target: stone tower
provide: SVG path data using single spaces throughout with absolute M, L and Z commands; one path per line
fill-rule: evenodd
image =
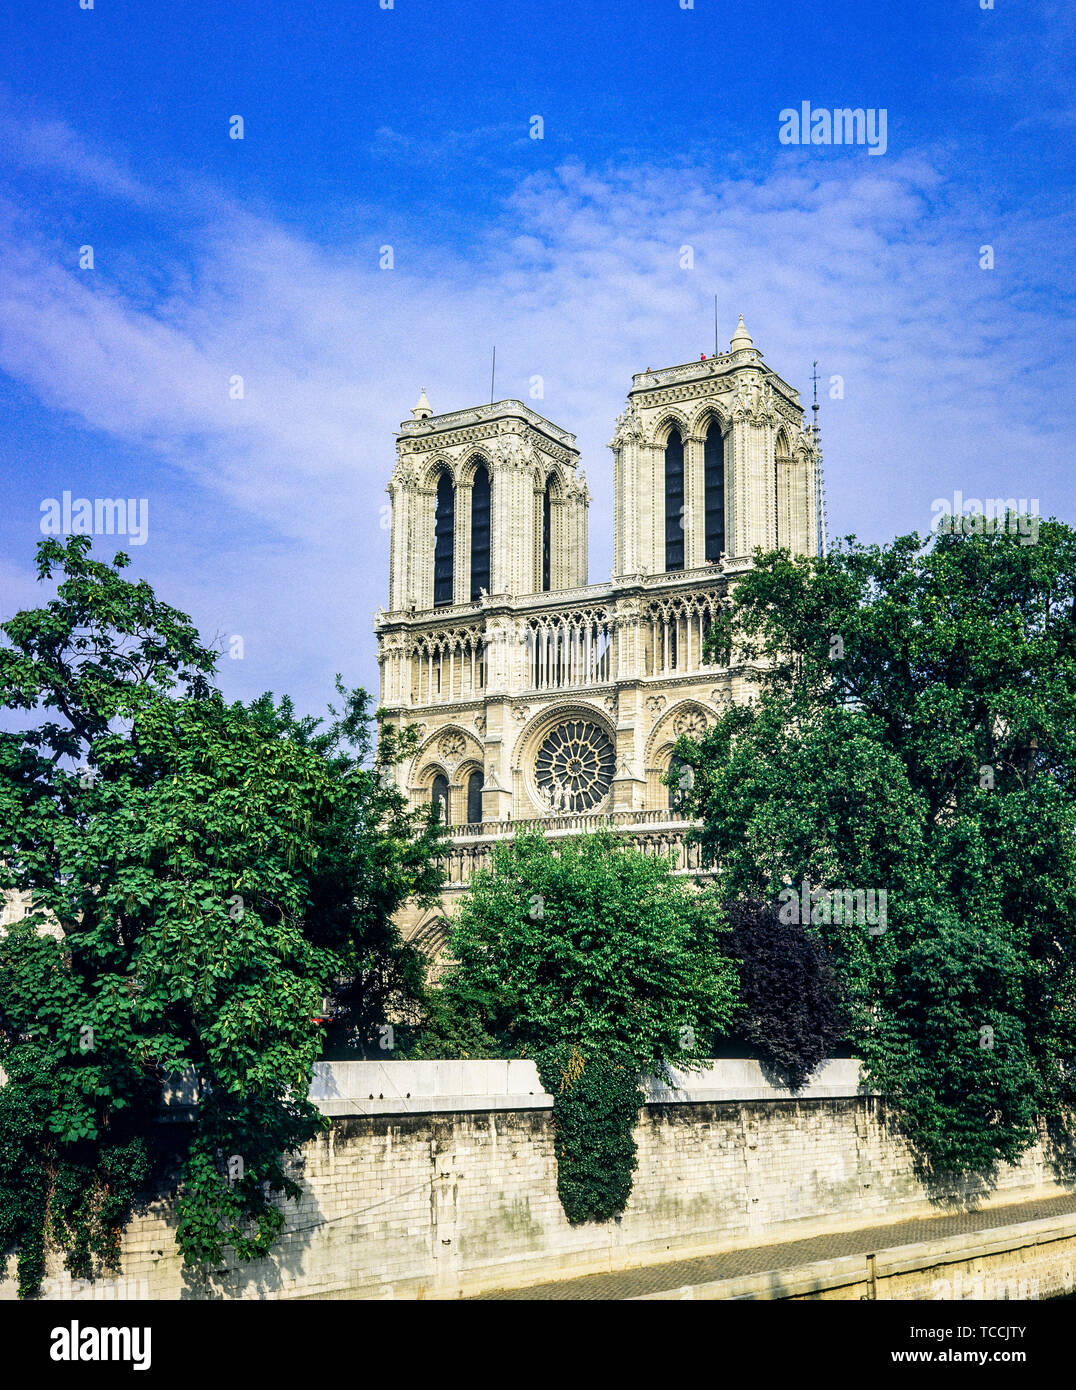
M 392 502 L 389 611 L 459 606 L 479 597 L 479 592 L 514 597 L 549 589 L 573 588 L 587 583 L 587 492 L 583 475 L 576 476 L 579 456 L 573 436 L 515 400 L 434 416 L 423 390 L 410 420 L 400 425 L 396 466 L 387 488 Z M 438 549 L 442 560 L 441 587 L 436 591 Z
M 659 371 L 636 374 L 611 445 L 615 455 L 615 575 L 663 573 L 672 567 L 691 570 L 720 559 L 750 556 L 756 547 L 791 549 L 793 553 L 817 553 L 816 459 L 797 392 L 765 365 L 741 318 L 727 354 Z

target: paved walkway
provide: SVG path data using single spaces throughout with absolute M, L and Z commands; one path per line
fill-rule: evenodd
M 968 1213 L 912 1220 L 813 1237 L 808 1239 L 728 1251 L 719 1254 L 479 1295 L 479 1300 L 621 1300 L 689 1285 L 777 1270 L 788 1270 L 817 1260 L 869 1253 L 892 1247 L 1051 1217 L 1076 1213 L 1076 1194 Z

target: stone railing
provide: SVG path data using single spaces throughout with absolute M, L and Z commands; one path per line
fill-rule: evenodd
M 744 353 L 734 355 L 728 353 L 666 368 L 632 374 L 632 390 L 658 389 L 679 383 L 699 380 L 709 376 L 722 375 L 731 368 L 741 366 L 764 371 L 769 379 L 789 400 L 798 405 L 800 400 L 799 392 L 770 368 L 764 365 L 762 353 L 753 348 Z
M 659 387 L 712 374 L 727 369 L 733 362 L 732 354 L 727 353 L 667 368 L 632 374 L 633 389 Z
M 682 571 L 672 571 L 638 577 L 634 580 L 644 592 L 656 589 L 664 589 L 682 586 L 686 589 L 696 589 L 701 581 L 712 582 L 723 577 L 746 574 L 753 566 L 753 559 L 749 556 L 731 557 L 725 556 L 718 562 L 709 562 L 704 566 Z M 622 577 L 620 584 L 625 586 L 628 581 Z
M 724 558 L 721 562 L 685 570 L 646 574 L 618 575 L 612 579 L 572 588 L 517 595 L 488 595 L 479 600 L 414 611 L 376 609 L 374 615 L 375 631 L 397 623 L 416 628 L 450 627 L 461 620 L 489 612 L 499 613 L 506 609 L 519 616 L 539 615 L 549 609 L 567 612 L 615 600 L 622 595 L 634 595 L 637 590 L 665 589 L 680 586 L 690 589 L 696 587 L 700 581 L 713 581 L 726 574 L 739 574 L 751 569 L 753 561 L 750 556 Z
M 452 827 L 452 840 L 470 841 L 476 838 L 508 838 L 518 830 L 537 830 L 543 833 L 566 832 L 574 833 L 601 828 L 619 829 L 645 825 L 668 827 L 683 830 L 687 824 L 686 819 L 669 809 L 611 811 L 603 814 L 585 813 L 558 814 L 526 819 L 489 820 Z
M 567 447 L 574 449 L 576 444 L 576 436 L 551 422 L 530 409 L 521 401 L 510 399 L 486 405 L 472 407 L 433 416 L 429 418 L 402 422 L 400 433 L 406 435 L 425 432 L 431 429 L 439 430 L 460 428 L 507 416 L 520 418 Z
M 508 839 L 517 831 L 538 831 L 552 840 L 596 829 L 609 829 L 623 834 L 643 853 L 672 857 L 674 873 L 702 877 L 713 874 L 713 867 L 703 862 L 702 846 L 689 840 L 696 823 L 687 821 L 669 809 L 611 812 L 603 815 L 581 814 L 553 815 L 537 819 L 489 821 L 453 828 L 451 848 L 441 859 L 446 875 L 446 889 L 465 888 L 476 871 L 491 867 L 493 843 Z

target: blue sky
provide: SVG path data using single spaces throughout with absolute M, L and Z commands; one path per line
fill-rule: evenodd
M 612 551 L 610 436 L 633 372 L 712 351 L 712 294 L 719 294 L 725 345 L 740 312 L 769 363 L 805 395 L 819 359 L 831 532 L 878 540 L 929 526 L 935 497 L 1038 497 L 1042 514 L 1076 521 L 1073 306 L 1076 7 L 1047 0 L 839 3 L 568 3 L 335 0 L 158 2 L 55 0 L 0 15 L 0 613 L 41 601 L 32 570 L 43 499 L 62 495 L 146 497 L 150 531 L 132 566 L 211 637 L 243 636 L 244 659 L 221 661 L 221 685 L 231 697 L 289 691 L 302 709 L 322 710 L 337 672 L 376 691 L 372 612 L 387 596 L 388 542 L 380 521 L 398 426 L 424 386 L 437 412 L 487 398 L 490 345 L 497 343 L 497 397 L 519 397 L 578 435 L 591 492 L 590 579 L 607 577 Z M 780 145 L 779 112 L 808 100 L 814 106 L 886 109 L 888 150 Z M 979 246 L 994 246 L 995 269 L 980 269 Z M 844 377 L 844 399 L 827 398 L 831 375 Z M 228 399 L 234 374 L 244 376 L 244 400 Z M 94 269 L 79 269 L 81 246 L 94 246 Z M 244 116 L 244 140 L 228 138 L 234 114 Z M 531 376 L 544 378 L 544 400 L 530 401 Z M 382 245 L 393 246 L 394 269 L 378 268 Z M 694 247 L 694 269 L 681 270 L 681 246 Z M 529 138 L 531 116 L 543 117 L 544 139 Z

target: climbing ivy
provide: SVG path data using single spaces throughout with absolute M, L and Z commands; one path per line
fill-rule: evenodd
M 595 1051 L 586 1057 L 575 1045 L 564 1045 L 541 1052 L 536 1060 L 543 1087 L 554 1096 L 553 1123 L 559 1199 L 570 1222 L 607 1221 L 622 1211 L 631 1195 L 638 1155 L 633 1130 L 645 1096 L 638 1086 L 636 1070 Z
M 12 1245 L 18 1250 L 17 1273 L 20 1298 L 37 1293 L 44 1275 L 46 1250 L 53 1246 L 67 1251 L 67 1269 L 76 1278 L 92 1278 L 95 1268 L 118 1272 L 121 1234 L 136 1195 L 151 1172 L 148 1144 L 120 1117 L 100 1143 L 66 1142 L 50 1128 L 50 1119 L 61 1110 L 56 1093 L 56 1074 L 45 1049 L 32 1046 L 21 1049 L 0 1049 L 9 1083 L 0 1088 L 0 1250 Z

